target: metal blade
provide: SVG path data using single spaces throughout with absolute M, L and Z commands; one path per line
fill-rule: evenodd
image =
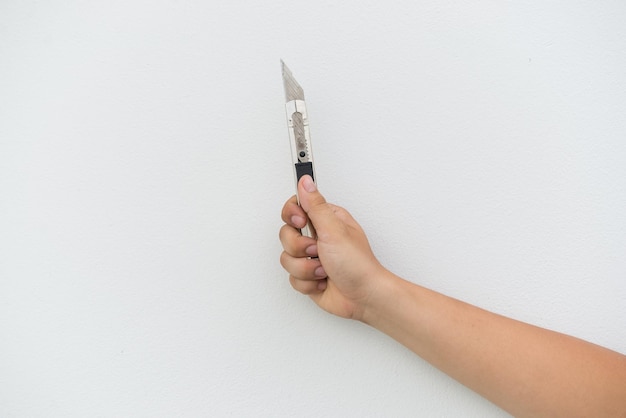
M 289 69 L 281 59 L 282 71 L 286 101 L 287 102 L 294 100 L 304 100 L 304 93 L 302 88 L 299 84 L 295 79 Z

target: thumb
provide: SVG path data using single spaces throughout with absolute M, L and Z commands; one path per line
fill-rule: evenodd
M 365 234 L 360 226 L 345 209 L 327 202 L 318 190 L 316 185 L 310 176 L 306 175 L 300 179 L 298 186 L 298 193 L 301 206 L 306 213 L 311 223 L 315 230 L 318 243 L 335 246 L 333 251 L 336 259 L 350 247 L 358 246 L 358 252 L 372 253 Z M 326 252 L 324 257 L 331 257 L 330 253 Z M 327 252 L 329 247 L 325 247 Z
M 305 174 L 300 180 L 298 186 L 298 196 L 300 201 L 300 205 L 307 214 L 316 207 L 324 205 L 326 201 L 319 191 L 311 176 Z

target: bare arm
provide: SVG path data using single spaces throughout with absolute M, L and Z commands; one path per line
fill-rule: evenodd
M 362 320 L 389 335 L 447 374 L 516 416 L 545 417 L 622 417 L 626 416 L 626 356 L 573 337 L 537 327 L 492 313 L 426 289 L 391 275 L 382 280 L 381 289 L 372 299 Z
M 282 215 L 285 222 L 280 235 L 285 250 L 280 260 L 290 275 L 290 281 L 295 289 L 310 296 L 322 308 L 337 315 L 362 321 L 389 335 L 444 372 L 516 416 L 574 417 L 579 416 L 626 417 L 626 356 L 579 339 L 537 327 L 489 312 L 406 281 L 383 268 L 373 255 L 362 229 L 345 210 L 325 202 L 308 177 L 304 177 L 299 184 L 302 208 L 292 198 L 284 206 Z M 303 226 L 308 216 L 318 232 L 318 240 L 300 236 L 296 228 Z M 320 256 L 313 260 L 307 256 Z

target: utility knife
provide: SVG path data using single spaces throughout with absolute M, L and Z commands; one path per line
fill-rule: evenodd
M 289 69 L 281 59 L 282 72 L 286 102 L 285 106 L 294 173 L 297 195 L 297 184 L 301 177 L 308 174 L 315 180 L 308 114 L 304 97 L 303 89 L 295 79 Z M 311 224 L 307 224 L 301 231 L 302 235 L 315 238 L 315 232 Z M 298 203 L 301 201 L 298 196 Z

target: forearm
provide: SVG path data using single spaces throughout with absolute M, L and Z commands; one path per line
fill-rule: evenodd
M 343 317 L 360 319 L 389 335 L 444 372 L 516 416 L 546 417 L 626 417 L 626 356 L 580 340 L 500 316 L 405 281 L 384 269 L 372 254 L 364 232 L 347 211 L 326 202 L 309 176 L 303 176 L 298 186 L 301 206 L 297 205 L 296 196 L 292 197 L 283 208 L 282 217 L 286 224 L 281 229 L 280 237 L 285 250 L 281 256 L 281 262 L 290 275 L 290 281 L 295 289 L 310 296 L 323 309 Z M 301 236 L 297 229 L 303 227 L 307 218 L 314 224 L 319 236 L 316 242 Z M 317 260 L 308 258 L 317 255 Z
M 387 272 L 376 292 L 368 301 L 362 320 L 392 337 L 444 372 L 516 416 L 626 416 L 626 356 L 575 338 L 533 326 L 495 314 L 413 284 Z

